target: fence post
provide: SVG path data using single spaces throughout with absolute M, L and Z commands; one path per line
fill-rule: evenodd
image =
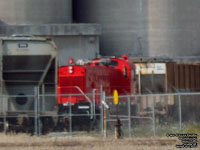
M 153 101 L 153 133 L 154 137 L 156 134 L 155 121 L 155 100 L 153 96 L 152 95 Z
M 93 99 L 92 103 L 93 101 L 93 109 L 94 107 L 93 112 L 93 116 L 94 114 L 93 119 L 96 120 L 96 89 L 93 89 L 93 94 L 92 92 Z
M 40 121 L 40 95 L 39 86 L 37 89 L 37 116 L 38 130 L 38 135 L 39 137 L 41 133 L 41 129 L 40 124 L 41 126 Z
M 35 131 L 35 135 L 39 135 L 38 128 L 38 93 L 39 95 L 38 91 L 38 87 L 35 87 L 35 97 L 34 106 L 34 110 L 35 116 L 34 114 L 35 119 L 34 124 Z
M 3 117 L 3 121 L 4 133 L 8 132 L 7 131 L 7 127 L 6 118 L 7 114 L 6 116 L 6 110 L 5 107 L 6 109 L 5 105 L 6 101 L 5 100 L 6 98 L 8 99 L 8 102 L 9 100 L 9 96 L 8 98 L 7 97 L 5 98 L 4 100 L 4 96 L 2 99 L 2 103 Z
M 183 128 L 182 127 L 182 116 L 181 103 L 181 95 L 178 96 L 179 104 L 179 129 Z
M 69 125 L 70 136 L 72 136 L 72 110 L 71 105 L 72 107 L 71 102 L 71 94 L 69 98 L 70 98 L 70 100 L 69 107 L 70 105 L 69 110 L 69 122 L 70 120 Z
M 107 135 L 107 117 L 106 119 L 107 115 L 106 117 L 107 113 L 106 115 L 106 109 L 104 105 L 103 107 L 103 128 L 104 132 L 103 130 L 104 134 L 104 137 L 108 136 Z M 105 98 L 106 96 L 104 91 L 103 94 L 103 101 L 105 102 L 106 101 Z
M 104 124 L 104 120 L 103 113 L 104 113 L 103 109 L 104 111 L 102 102 L 103 100 L 103 88 L 101 84 L 100 89 L 100 113 L 101 111 L 100 118 L 100 122 L 101 134 L 104 135 L 104 127 L 103 129 Z
M 128 119 L 129 122 L 128 127 L 129 133 L 129 137 L 131 137 L 131 106 L 130 99 L 130 95 L 126 98 L 128 98 L 128 115 L 129 121 Z

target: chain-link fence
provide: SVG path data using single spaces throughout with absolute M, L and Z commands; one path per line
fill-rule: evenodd
M 40 94 L 39 90 L 35 88 L 34 94 L 26 95 L 21 94 L 17 95 L 4 95 L 0 96 L 1 99 L 0 104 L 0 130 L 3 132 L 23 132 L 40 135 L 46 134 L 62 136 L 85 135 L 85 134 L 110 136 L 114 135 L 116 119 L 119 118 L 121 122 L 122 135 L 126 137 L 143 136 L 164 136 L 168 133 L 175 133 L 187 131 L 190 126 L 200 123 L 200 104 L 199 99 L 200 93 L 186 93 L 164 94 L 136 95 L 119 96 L 119 104 L 115 106 L 112 96 L 107 96 L 103 93 L 81 94 L 60 95 L 50 94 Z
M 110 106 L 110 110 L 107 110 L 107 126 L 108 132 L 113 131 L 109 128 L 112 121 L 111 117 L 115 117 L 118 116 L 122 122 L 122 131 L 125 137 L 126 136 L 166 136 L 166 134 L 171 133 L 195 132 L 196 128 L 200 122 L 200 101 L 199 99 L 200 93 L 179 93 L 174 94 L 156 94 L 146 95 L 124 96 L 119 96 L 119 105 L 115 106 L 112 101 L 112 97 L 107 97 L 106 100 Z M 112 130 L 114 125 L 111 125 Z M 190 129 L 193 128 L 193 130 Z

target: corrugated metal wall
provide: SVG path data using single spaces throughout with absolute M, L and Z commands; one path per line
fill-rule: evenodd
M 174 92 L 181 91 L 200 91 L 200 64 L 196 63 L 197 64 L 192 64 L 174 63 L 166 63 L 166 84 L 166 91 L 168 92 L 172 91 Z

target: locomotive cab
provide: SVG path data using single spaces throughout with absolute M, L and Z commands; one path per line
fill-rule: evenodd
M 113 77 L 111 83 L 112 81 L 112 92 L 114 89 L 118 90 L 119 95 L 136 94 L 136 82 L 135 65 L 131 62 L 130 62 L 127 56 L 122 56 L 122 59 L 116 58 L 109 58 L 111 59 L 111 63 L 110 65 L 114 67 L 116 71 L 112 74 Z

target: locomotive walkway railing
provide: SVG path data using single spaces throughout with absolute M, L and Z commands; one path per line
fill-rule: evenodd
M 94 110 L 96 109 L 92 107 L 94 106 L 92 102 L 92 100 L 79 88 L 81 87 L 75 86 L 75 89 L 76 87 L 79 91 L 86 99 L 90 104 L 91 112 L 91 119 L 93 119 L 94 115 Z
M 95 108 L 92 107 L 94 107 L 93 102 L 93 100 L 92 100 L 82 91 L 80 87 L 76 86 L 70 86 L 64 87 L 63 85 L 62 89 L 70 89 L 68 90 L 72 89 L 70 90 L 75 89 L 79 90 L 78 91 L 81 95 L 78 96 L 83 96 L 85 99 L 86 100 L 90 103 L 91 114 L 90 115 L 91 119 L 93 119 L 94 115 Z

